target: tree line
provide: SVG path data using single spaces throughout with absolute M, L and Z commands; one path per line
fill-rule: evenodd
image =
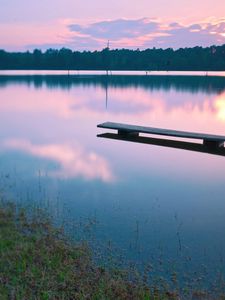
M 157 49 L 155 48 L 142 50 L 116 49 L 113 50 L 106 48 L 100 51 L 72 51 L 71 49 L 63 48 L 59 50 L 55 49 L 49 49 L 43 52 L 37 48 L 33 51 L 19 52 L 8 52 L 4 50 L 0 50 L 0 70 L 54 70 L 133 70 L 156 71 L 163 70 L 167 71 L 171 70 L 196 71 L 225 71 L 225 44 L 221 46 L 183 48 L 175 50 L 171 48 L 165 49 Z

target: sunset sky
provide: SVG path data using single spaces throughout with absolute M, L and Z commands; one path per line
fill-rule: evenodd
M 220 45 L 225 43 L 225 0 L 198 0 L 169 0 L 141 0 L 137 1 L 121 0 L 108 1 L 98 0 L 41 0 L 37 1 L 19 0 L 0 0 L 1 7 L 0 14 L 0 49 L 11 51 L 19 51 L 32 50 L 36 48 L 42 49 L 67 47 L 73 50 L 99 50 L 106 47 L 108 39 L 110 43 L 110 48 L 121 48 L 142 49 L 155 47 L 160 48 L 171 48 L 201 46 Z

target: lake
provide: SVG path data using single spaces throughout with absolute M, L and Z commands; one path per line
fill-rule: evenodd
M 169 279 L 174 271 L 181 281 L 212 288 L 218 286 L 225 274 L 225 157 L 164 147 L 99 138 L 97 134 L 109 131 L 97 128 L 97 124 L 107 121 L 221 135 L 225 135 L 225 73 L 193 73 L 165 72 L 161 74 L 140 72 L 123 74 L 117 73 L 107 76 L 102 73 L 73 72 L 68 76 L 67 72 L 2 72 L 0 74 L 0 164 L 0 190 L 7 198 L 25 204 L 31 204 L 48 210 L 57 224 L 65 224 L 68 234 L 73 238 L 84 238 L 89 240 L 96 253 L 97 259 L 105 262 L 105 257 L 117 257 L 125 264 L 133 263 L 142 270 L 147 266 L 151 269 L 150 275 Z

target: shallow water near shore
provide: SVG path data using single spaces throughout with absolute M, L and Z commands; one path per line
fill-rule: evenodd
M 0 187 L 4 196 L 20 203 L 37 205 L 49 211 L 58 224 L 64 223 L 71 238 L 82 237 L 88 239 L 95 249 L 103 249 L 102 255 L 108 251 L 120 256 L 124 264 L 132 260 L 141 270 L 150 265 L 152 274 L 168 278 L 174 271 L 182 281 L 191 280 L 208 287 L 219 284 L 219 280 L 224 280 L 225 260 L 225 157 L 162 147 L 98 138 L 97 134 L 108 131 L 97 128 L 97 124 L 107 121 L 221 135 L 225 135 L 225 76 L 195 76 L 195 72 L 189 76 L 169 75 L 129 75 L 86 75 L 20 74 L 15 73 L 0 76 L 0 118 L 1 122 L 0 137 Z M 79 228 L 79 224 L 84 224 L 83 236 Z

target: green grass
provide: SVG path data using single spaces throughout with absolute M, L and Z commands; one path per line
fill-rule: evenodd
M 37 211 L 30 217 L 25 210 L 16 208 L 15 206 L 9 204 L 0 206 L 0 300 L 8 299 L 17 300 L 44 299 L 42 300 L 55 299 L 66 299 L 70 300 L 89 299 L 97 300 L 118 299 L 124 300 L 133 299 L 153 300 L 184 299 L 178 297 L 177 293 L 148 287 L 138 276 L 131 281 L 128 273 L 122 270 L 115 269 L 110 271 L 96 265 L 92 260 L 91 252 L 85 244 L 73 244 L 68 241 L 60 230 L 56 230 L 51 224 L 47 217 L 43 216 L 43 212 Z M 194 299 L 208 299 L 205 294 L 200 295 Z
M 151 291 L 145 286 L 138 282 L 130 282 L 126 277 L 125 273 L 116 271 L 110 273 L 103 268 L 95 265 L 92 261 L 90 252 L 87 246 L 83 244 L 71 244 L 65 239 L 60 231 L 53 228 L 49 220 L 42 216 L 40 212 L 28 220 L 27 213 L 23 210 L 18 211 L 13 205 L 7 205 L 0 208 L 0 299 L 67 299 L 146 299 L 144 300 L 169 299 L 166 295 L 159 296 L 158 292 Z

